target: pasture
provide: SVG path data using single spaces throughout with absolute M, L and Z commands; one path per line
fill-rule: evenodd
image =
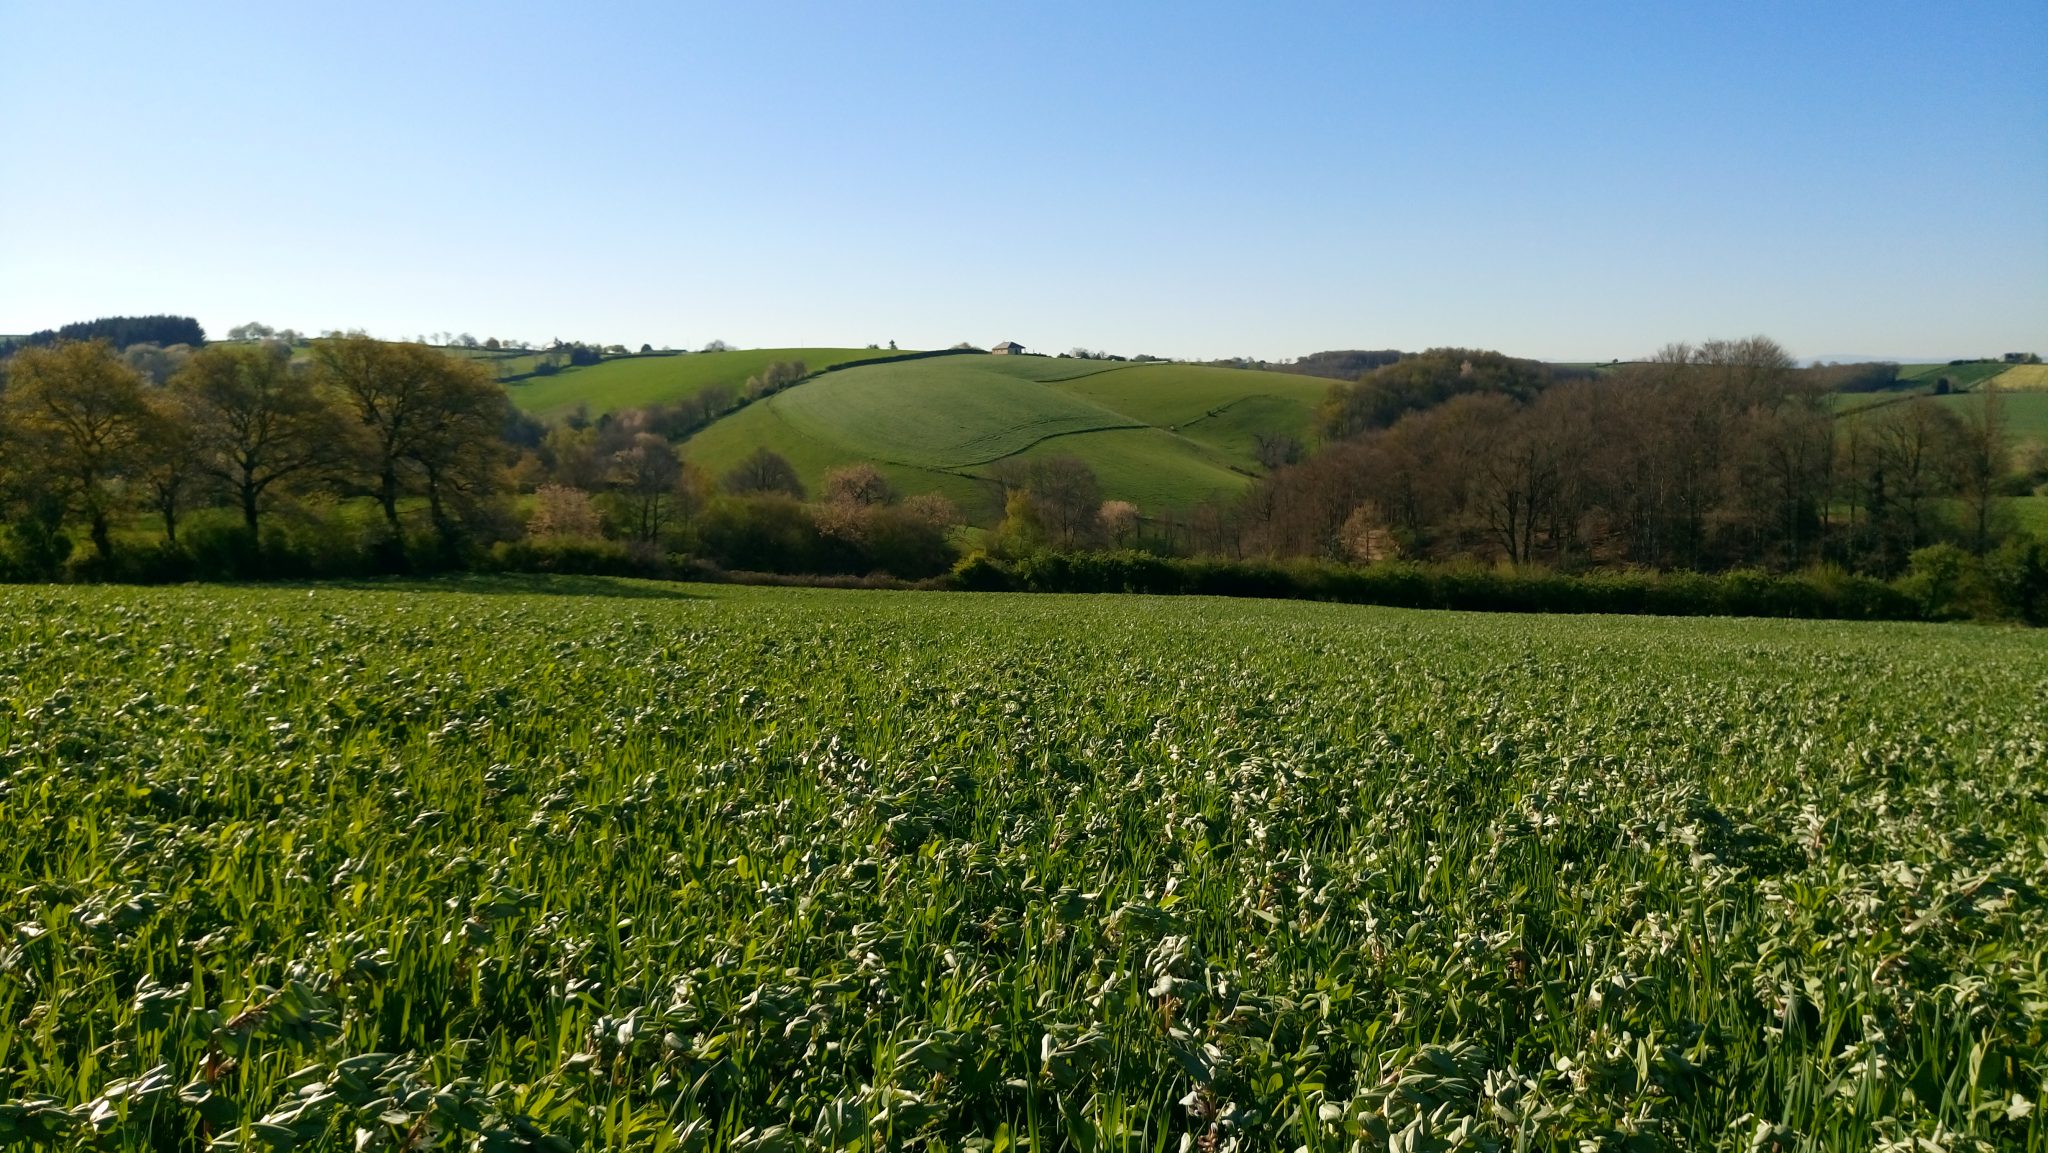
M 97 1149 L 1029 1149 L 2040 1149 L 2048 1021 L 2048 635 L 1977 627 L 1437 614 L 1278 602 L 824 592 L 495 578 L 419 586 L 0 590 L 0 1142 Z
M 1958 365 L 1942 364 L 1909 364 L 1900 366 L 1899 377 L 1900 381 L 1910 381 L 1931 388 L 1941 379 L 1949 380 L 1951 387 L 1960 390 L 1972 388 L 1985 381 L 1999 377 L 2014 367 L 2001 362 L 1989 361 L 1985 362 L 1970 362 Z
M 700 431 L 685 446 L 685 455 L 717 473 L 763 444 L 788 457 L 812 485 L 831 467 L 865 460 L 880 465 L 904 487 L 981 495 L 979 484 L 1004 459 L 1056 453 L 1077 456 L 1098 472 L 1107 494 L 1154 508 L 1181 506 L 1237 492 L 1257 473 L 1256 438 L 1260 433 L 1305 436 L 1328 382 L 1286 374 L 1174 364 L 1135 364 L 1038 358 L 953 357 L 848 369 L 804 383 Z
M 592 417 L 620 409 L 681 402 L 694 397 L 710 386 L 723 386 L 738 394 L 749 377 L 758 375 L 773 361 L 799 361 L 815 372 L 832 365 L 900 354 L 889 350 L 832 348 L 779 348 L 621 357 L 582 367 L 565 367 L 551 376 L 530 378 L 507 386 L 512 400 L 522 411 L 545 420 L 556 419 L 583 405 Z
M 2000 397 L 2008 437 L 2017 446 L 2033 441 L 2048 443 L 2048 392 L 2004 392 Z M 1983 399 L 1980 393 L 1951 394 L 1935 398 L 1935 402 L 1954 411 L 1959 415 L 1974 418 L 1982 411 Z

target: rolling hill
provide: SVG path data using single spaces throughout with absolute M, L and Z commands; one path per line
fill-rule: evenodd
M 1960 364 L 1906 364 L 1900 366 L 1899 379 L 1903 383 L 1908 381 L 1932 387 L 1945 378 L 1954 389 L 1968 389 L 2005 374 L 2015 366 L 1995 361 L 1977 361 Z
M 1029 357 L 958 356 L 850 368 L 817 377 L 717 421 L 686 442 L 683 455 L 717 474 L 763 445 L 789 458 L 810 486 L 832 467 L 863 461 L 881 466 L 905 491 L 945 491 L 978 519 L 991 515 L 992 490 L 985 482 L 999 462 L 1070 453 L 1094 468 L 1108 496 L 1131 500 L 1148 509 L 1181 507 L 1238 491 L 1260 472 L 1255 453 L 1258 435 L 1289 434 L 1305 439 L 1328 381 L 1290 374 L 1165 363 L 1127 363 Z
M 555 374 L 508 384 L 508 391 L 516 406 L 541 420 L 564 416 L 581 404 L 594 416 L 614 410 L 681 401 L 717 384 L 737 390 L 774 361 L 801 361 L 814 371 L 838 364 L 902 355 L 892 350 L 832 348 L 777 348 L 617 357 L 589 366 L 563 368 Z

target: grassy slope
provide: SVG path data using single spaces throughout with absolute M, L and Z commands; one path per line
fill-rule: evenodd
M 736 390 L 773 361 L 800 361 L 815 370 L 838 364 L 899 354 L 888 350 L 825 348 L 781 348 L 620 358 L 585 367 L 567 368 L 550 377 L 532 379 L 507 386 L 516 405 L 533 415 L 544 419 L 561 416 L 583 403 L 592 415 L 614 410 L 684 400 L 713 385 L 725 385 Z
M 2008 437 L 2016 444 L 2032 440 L 2048 441 L 2048 392 L 2005 393 L 2001 398 Z M 1975 394 L 1951 395 L 1933 398 L 1936 403 L 1962 415 L 1973 415 L 1981 409 L 1982 397 Z
M 2011 514 L 2016 527 L 2038 536 L 2048 537 L 2048 495 L 2030 495 L 2012 499 L 2007 506 Z
M 1975 362 L 1959 365 L 1937 364 L 1901 365 L 1899 373 L 1900 380 L 1921 382 L 1931 386 L 1939 379 L 1946 377 L 1954 388 L 1969 388 L 2005 373 L 2011 366 L 1996 362 Z
M 1916 397 L 1923 396 L 1940 406 L 1962 415 L 1973 415 L 1982 403 L 1982 394 L 1973 392 L 1932 396 L 1921 393 L 1833 394 L 1837 415 L 1843 418 L 1867 419 Z M 2048 391 L 2008 391 L 2001 394 L 2008 436 L 2017 444 L 2036 439 L 2048 442 Z
M 959 357 L 852 369 L 819 378 L 726 418 L 691 439 L 685 454 L 716 473 L 763 444 L 787 456 L 812 485 L 831 467 L 863 460 L 879 464 L 908 491 L 936 488 L 968 501 L 972 513 L 987 516 L 986 486 L 977 483 L 999 459 L 1062 453 L 1076 455 L 1096 469 L 1108 493 L 1156 509 L 1234 492 L 1255 473 L 1254 436 L 1260 432 L 1306 433 L 1327 381 L 1285 374 L 1171 364 L 1139 365 L 1038 358 Z

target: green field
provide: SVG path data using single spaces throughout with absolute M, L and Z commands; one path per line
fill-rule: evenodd
M 2016 449 L 2034 441 L 2048 442 L 2048 391 L 2007 391 L 2002 388 L 2000 395 L 2007 435 Z M 1865 393 L 1843 394 L 1829 394 L 1838 416 L 1867 418 L 1924 393 L 1909 394 Z M 1982 410 L 1983 395 L 1980 391 L 1933 396 L 1932 402 L 1961 416 L 1973 417 Z
M 2011 498 L 2008 506 L 2016 528 L 2048 540 L 2048 495 L 2037 494 Z
M 1977 627 L 1436 614 L 1277 602 L 823 592 L 500 579 L 411 588 L 0 589 L 0 1142 L 98 1149 L 725 1149 L 1170 1150 L 1517 1149 L 1934 1150 L 2042 1148 L 2048 1019 L 2048 635 Z
M 1171 364 L 1128 364 L 1058 359 L 963 356 L 856 368 L 817 378 L 718 422 L 689 440 L 684 453 L 716 474 L 762 444 L 784 454 L 813 485 L 832 467 L 864 460 L 884 466 L 908 490 L 937 488 L 954 493 L 982 494 L 978 480 L 1004 459 L 1056 453 L 1076 455 L 1096 469 L 1108 493 L 1155 510 L 1235 493 L 1257 472 L 1255 434 L 1282 432 L 1306 438 L 1327 382 L 1288 374 Z
M 2006 373 L 2012 366 L 1999 362 L 1972 362 L 1959 365 L 1939 364 L 1909 364 L 1900 366 L 1899 380 L 1920 383 L 1932 388 L 1940 378 L 1947 378 L 1955 389 L 1967 389 Z
M 554 375 L 521 381 L 507 386 L 514 403 L 522 410 L 541 419 L 557 419 L 583 404 L 592 416 L 620 409 L 686 400 L 712 385 L 723 385 L 738 392 L 749 377 L 756 376 L 774 361 L 799 361 L 815 372 L 832 365 L 901 354 L 888 350 L 828 348 L 780 348 L 615 358 L 588 366 L 563 368 Z
M 2008 436 L 2016 445 L 2035 440 L 2048 442 L 2048 392 L 2010 392 L 2000 396 Z M 1982 397 L 1977 394 L 1951 395 L 1934 398 L 1935 402 L 1962 415 L 1974 415 L 1981 411 Z

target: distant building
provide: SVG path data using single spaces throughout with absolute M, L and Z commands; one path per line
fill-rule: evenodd
M 1022 355 L 1025 351 L 1024 346 L 1011 341 L 1004 341 L 994 346 L 991 350 L 991 354 L 1004 355 Z

